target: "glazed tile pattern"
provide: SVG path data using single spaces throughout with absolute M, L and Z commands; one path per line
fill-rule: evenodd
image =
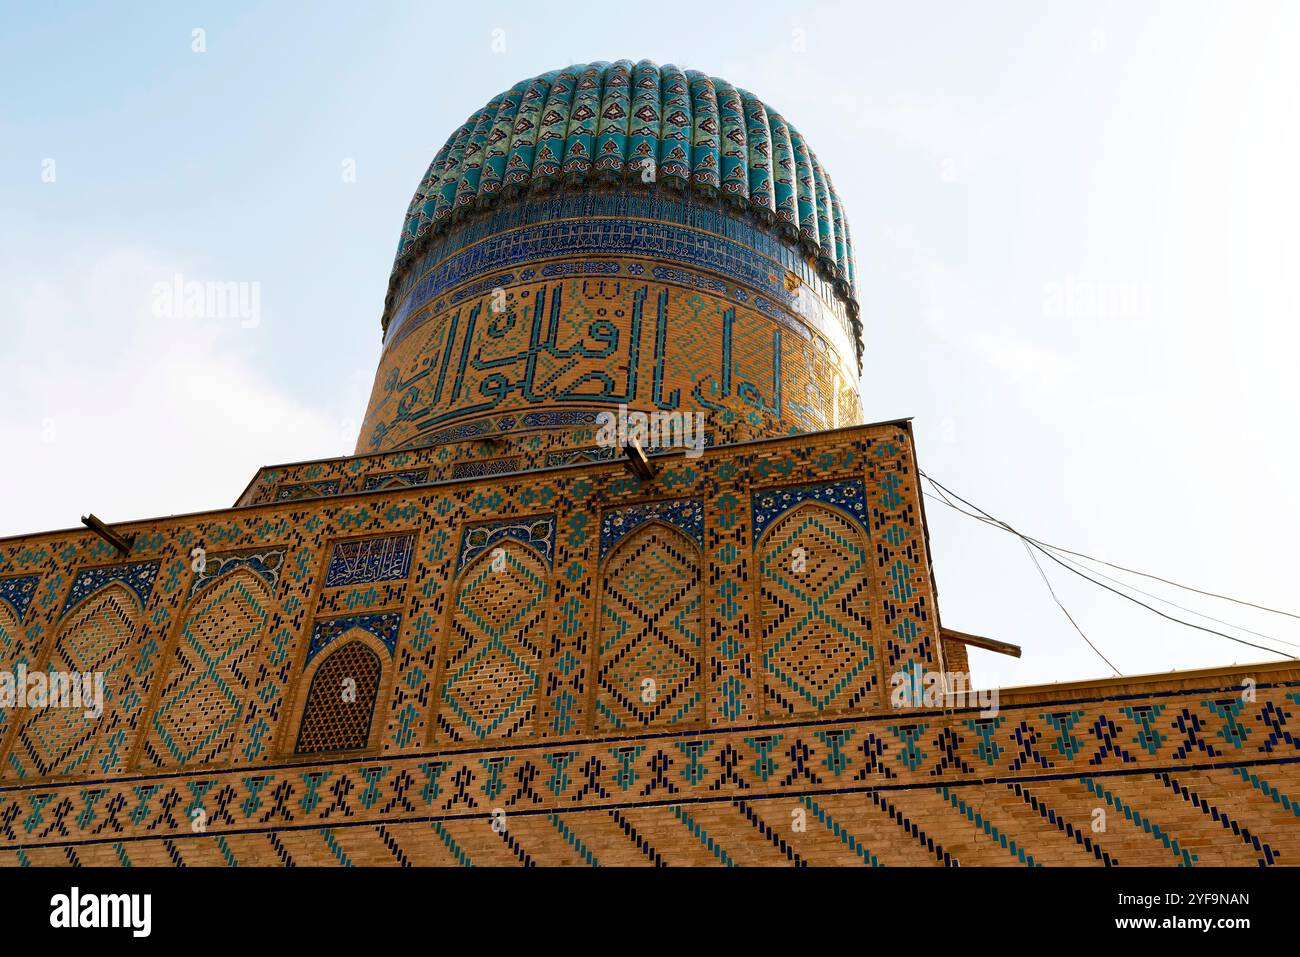
M 701 499 L 694 500 L 653 502 L 607 512 L 601 518 L 601 556 L 602 560 L 621 539 L 649 521 L 659 521 L 678 528 L 698 545 L 702 545 L 704 505 Z
M 535 727 L 546 616 L 550 570 L 535 551 L 519 546 L 514 539 L 501 539 L 497 555 L 483 554 L 464 571 L 458 584 L 448 657 L 444 667 L 438 723 L 439 738 L 446 741 L 479 741 L 532 737 Z
M 35 593 L 39 580 L 39 576 L 19 576 L 10 578 L 0 579 L 0 601 L 6 602 L 12 610 L 20 622 L 24 617 Z
M 586 191 L 523 199 L 454 228 L 444 239 L 413 263 L 395 290 L 395 300 L 384 327 L 386 345 L 400 341 L 419 321 L 411 318 L 431 309 L 435 311 L 536 276 L 644 276 L 645 262 L 656 263 L 681 283 L 731 296 L 735 302 L 796 328 L 807 327 L 830 339 L 847 367 L 856 367 L 861 357 L 861 326 L 836 292 L 797 250 L 724 207 L 702 205 L 687 195 Z M 613 257 L 643 260 L 629 271 Z
M 138 576 L 124 579 L 105 575 L 106 584 L 79 601 L 62 619 L 47 670 L 81 674 L 102 672 L 104 676 L 104 710 L 99 716 L 87 715 L 82 708 L 49 708 L 19 713 L 0 780 L 19 781 L 32 777 L 102 773 L 123 757 L 128 738 L 122 720 L 125 706 L 141 692 L 140 676 L 149 666 L 150 650 L 141 643 L 142 610 L 137 594 L 129 585 L 138 583 Z M 87 575 L 79 577 L 73 591 L 86 587 Z
M 598 180 L 689 189 L 710 200 L 720 195 L 763 222 L 798 225 L 792 232 L 819 254 L 822 268 L 850 295 L 852 248 L 847 232 L 842 233 L 833 208 L 841 203 L 828 174 L 797 130 L 748 92 L 694 70 L 685 73 L 675 66 L 625 60 L 571 66 L 519 83 L 471 115 L 438 152 L 409 204 L 394 266 L 396 276 L 420 250 L 462 215 L 498 201 L 498 194 L 548 187 L 562 171 L 569 185 Z
M 855 374 L 820 335 L 737 304 L 715 291 L 680 287 L 675 280 L 700 277 L 698 271 L 647 268 L 642 276 L 518 281 L 502 286 L 502 311 L 494 314 L 492 289 L 462 303 L 432 312 L 384 352 L 358 443 L 359 454 L 449 442 L 493 433 L 479 425 L 486 417 L 509 418 L 516 428 L 594 427 L 600 410 L 700 413 L 708 428 L 734 442 L 742 420 L 758 435 L 778 435 L 827 429 L 860 421 Z M 526 422 L 529 412 L 586 413 L 585 417 Z
M 190 604 L 174 649 L 167 655 L 168 666 L 153 711 L 138 763 L 145 768 L 168 768 L 207 765 L 229 761 L 238 737 L 255 673 L 268 650 L 264 646 L 271 609 L 274 579 L 268 581 L 251 562 L 209 562 L 224 567 L 218 577 L 204 584 Z
M 61 712 L 8 712 L 0 786 L 0 856 L 12 863 L 286 864 L 439 862 L 760 863 L 1294 863 L 1296 855 L 1298 672 L 1276 666 L 1201 679 L 1171 675 L 1098 691 L 1047 688 L 1004 700 L 1000 713 L 892 710 L 875 674 L 943 669 L 911 441 L 906 425 L 886 424 L 706 449 L 701 457 L 661 456 L 653 483 L 638 480 L 614 462 L 372 491 L 360 487 L 374 473 L 448 466 L 445 447 L 266 469 L 249 491 L 262 505 L 122 526 L 138 538 L 127 561 L 87 531 L 50 533 L 0 543 L 0 580 L 38 577 L 23 620 L 0 601 L 9 661 L 101 663 L 110 674 L 108 706 L 100 723 L 60 722 Z M 413 537 L 407 578 L 325 585 L 336 543 Z M 316 713 L 312 685 L 354 675 L 323 671 L 335 653 L 359 641 L 372 653 L 341 664 L 362 677 L 359 718 Z M 65 613 L 67 597 L 87 570 L 158 565 L 144 597 L 117 572 Z M 281 482 L 339 481 L 339 497 L 274 501 Z M 810 668 L 791 649 L 814 633 L 825 650 Z M 809 564 L 801 575 L 788 564 L 796 529 Z M 512 845 L 491 830 L 488 815 L 506 809 Z M 205 808 L 210 832 L 192 834 L 189 811 Z M 1108 835 L 1090 830 L 1095 807 L 1111 815 Z M 640 696 L 645 676 L 654 678 L 659 712 Z M 614 514 L 637 517 L 617 536 L 605 530 Z M 807 833 L 788 830 L 795 807 L 807 814 Z M 200 574 L 191 552 L 201 544 L 210 559 Z M 1258 682 L 1253 700 L 1240 691 L 1247 675 Z M 369 615 L 387 627 L 352 627 Z
M 329 563 L 326 569 L 324 584 L 326 588 L 372 582 L 380 582 L 406 578 L 409 572 L 414 544 L 413 536 L 404 535 L 342 542 L 335 543 L 331 551 Z
M 882 707 L 876 648 L 871 631 L 867 541 L 858 526 L 839 512 L 816 504 L 787 511 L 766 532 L 759 545 L 761 665 L 764 682 L 764 714 L 768 717 L 822 714 Z
M 353 631 L 358 629 L 374 636 L 391 653 L 395 647 L 400 626 L 401 615 L 394 613 L 349 616 L 317 622 L 313 630 L 307 654 L 308 664 L 322 651 Z
M 698 724 L 702 717 L 702 607 L 699 568 L 699 545 L 675 529 L 657 523 L 640 525 L 621 542 L 604 567 L 596 667 L 595 731 L 603 732 Z
M 37 790 L 0 790 L 0 853 L 10 864 L 207 865 L 597 864 L 608 865 L 1109 866 L 1295 865 L 1300 859 L 1300 767 L 1295 725 L 1300 675 L 1293 669 L 1260 678 L 1255 701 L 1242 702 L 1242 674 L 1205 684 L 1162 689 L 1160 679 L 1127 694 L 1007 702 L 994 720 L 963 710 L 757 726 L 744 730 L 652 735 L 466 751 L 433 751 L 375 762 L 339 760 L 193 775 L 63 784 Z M 189 813 L 201 806 L 207 814 L 208 833 L 192 834 Z M 492 812 L 506 812 L 507 835 L 492 830 Z M 792 814 L 805 811 L 806 832 L 791 828 Z M 1092 828 L 1098 808 L 1107 814 L 1104 832 Z

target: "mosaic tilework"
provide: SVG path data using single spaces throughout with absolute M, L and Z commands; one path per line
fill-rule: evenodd
M 881 691 L 871 630 L 867 543 L 858 528 L 842 514 L 820 505 L 806 505 L 789 512 L 772 524 L 760 547 L 759 572 L 761 581 L 759 619 L 765 710 L 767 716 L 804 715 L 881 706 Z
M 206 555 L 201 571 L 196 571 L 189 590 L 189 598 L 206 586 L 239 568 L 247 568 L 263 580 L 272 590 L 276 587 L 284 563 L 285 551 L 282 547 L 247 551 L 238 551 Z
M 913 866 L 1273 866 L 1300 862 L 1300 748 L 1292 727 L 1300 697 L 1300 672 L 1275 665 L 1260 673 L 1255 702 L 1241 702 L 1241 670 L 1198 686 L 1167 675 L 1128 686 L 1080 689 L 1068 700 L 1048 687 L 1006 702 L 995 720 L 967 710 L 860 717 L 827 722 L 555 742 L 497 752 L 434 751 L 401 757 L 220 771 L 86 786 L 75 781 L 39 789 L 0 789 L 0 860 L 12 864 L 67 866 L 69 847 L 85 862 L 115 865 L 243 864 L 561 864 L 805 864 Z M 209 832 L 194 835 L 187 812 L 198 806 L 208 812 Z M 508 812 L 510 841 L 490 827 L 494 807 Z M 806 832 L 789 827 L 795 808 L 806 811 Z M 1098 806 L 1108 813 L 1104 833 L 1091 827 Z M 1218 703 L 1236 702 L 1231 722 Z M 1146 723 L 1128 715 L 1158 713 Z
M 508 455 L 521 458 L 520 471 L 566 463 L 547 460 L 558 450 L 593 447 L 598 435 L 595 412 L 587 410 L 573 416 L 559 415 L 553 409 L 518 416 L 510 414 L 483 417 L 446 431 L 459 433 L 448 441 L 350 458 L 261 468 L 235 504 L 239 506 L 274 503 L 278 487 L 285 482 L 293 483 L 310 478 L 317 482 L 326 478 L 337 483 L 338 494 L 386 490 L 373 484 L 374 472 L 385 474 L 404 472 L 419 477 L 421 481 L 392 484 L 393 489 L 457 479 L 459 464 Z M 706 447 L 713 445 L 710 432 L 706 432 Z M 736 434 L 751 437 L 741 427 Z
M 439 738 L 450 741 L 480 741 L 533 735 L 542 657 L 541 636 L 545 627 L 549 570 L 532 550 L 520 547 L 511 539 L 502 539 L 499 564 L 490 553 L 482 555 L 465 570 L 458 587 L 448 658 L 444 667 L 438 722 Z
M 347 641 L 329 655 L 313 675 L 295 748 L 295 753 L 304 754 L 358 750 L 367 746 L 382 668 L 379 658 L 374 651 L 359 641 Z
M 859 368 L 861 325 L 835 292 L 799 254 L 780 241 L 771 239 L 750 220 L 718 207 L 699 206 L 674 196 L 566 192 L 507 206 L 457 229 L 414 265 L 396 292 L 398 298 L 386 325 L 386 346 L 409 334 L 415 318 L 429 307 L 438 312 L 488 291 L 540 276 L 636 277 L 658 269 L 657 278 L 675 277 L 681 285 L 714 293 L 783 323 L 806 338 L 810 330 L 825 338 L 841 356 L 847 372 Z
M 6 602 L 0 602 L 0 672 L 14 672 L 20 663 L 27 667 L 30 663 L 23 657 L 24 633 L 20 620 L 13 606 Z M 13 708 L 0 708 L 0 742 L 5 741 Z
M 747 139 L 756 143 L 760 137 L 752 122 L 761 122 L 763 142 L 779 144 L 775 195 L 760 185 L 771 167 L 765 150 L 732 152 L 729 180 L 745 179 L 743 164 L 753 165 L 749 190 L 731 190 L 730 195 L 767 219 L 774 213 L 798 222 L 808 243 L 825 258 L 824 268 L 848 293 L 852 252 L 847 231 L 841 236 L 832 206 L 840 204 L 829 177 L 798 131 L 749 93 L 694 70 L 685 74 L 673 65 L 622 62 L 575 65 L 522 82 L 496 98 L 451 136 L 425 175 L 407 212 L 394 268 L 398 273 L 418 251 L 452 222 L 451 206 L 468 208 L 493 202 L 498 188 L 521 191 L 531 182 L 544 185 L 563 169 L 569 182 L 580 182 L 592 174 L 640 173 L 646 163 L 659 174 L 653 181 L 695 189 L 708 199 L 715 196 L 720 181 L 721 147 L 717 89 L 726 90 L 733 142 L 740 132 L 739 113 L 756 117 L 746 129 Z M 489 151 L 486 166 L 479 155 L 492 127 L 508 128 L 514 119 L 510 152 L 499 151 L 496 167 Z M 802 218 L 795 220 L 796 177 Z
M 130 585 L 138 580 L 135 575 L 114 580 L 78 604 L 73 614 L 65 620 L 56 640 L 48 669 L 54 671 L 104 674 L 104 710 L 98 717 L 88 716 L 82 708 L 49 708 L 28 713 L 11 743 L 2 777 L 6 782 L 44 776 L 99 772 L 111 766 L 99 752 L 107 745 L 103 738 L 121 726 L 120 702 L 139 688 L 134 670 L 139 664 L 142 650 L 139 645 L 141 607 Z
M 858 422 L 856 375 L 845 370 L 826 343 L 803 328 L 776 322 L 748 307 L 735 306 L 714 292 L 679 288 L 671 279 L 699 275 L 684 272 L 678 277 L 517 281 L 502 285 L 507 296 L 503 313 L 493 314 L 491 286 L 471 301 L 431 313 L 409 334 L 388 346 L 381 363 L 358 441 L 358 453 L 368 453 L 492 434 L 481 424 L 485 414 L 523 419 L 530 414 L 568 411 L 572 403 L 586 403 L 586 421 L 534 421 L 532 428 L 553 428 L 563 424 L 594 425 L 597 408 L 701 413 L 709 429 L 726 441 L 736 441 L 742 422 L 758 435 L 777 435 L 826 429 Z
M 267 583 L 252 564 L 242 564 L 209 583 L 187 613 L 150 720 L 139 763 L 148 768 L 199 766 L 229 760 L 255 672 L 266 651 L 260 644 L 265 635 L 272 599 Z
M 362 485 L 361 491 L 373 491 L 419 485 L 429 480 L 429 469 L 411 469 L 376 474 L 366 476 Z
M 456 568 L 458 572 L 485 552 L 512 539 L 524 543 L 541 554 L 548 564 L 553 563 L 555 534 L 555 521 L 553 516 L 541 516 L 514 522 L 485 524 L 473 526 L 465 531 Z
M 596 680 L 595 729 L 600 732 L 697 723 L 702 716 L 701 669 L 702 624 L 698 543 L 660 524 L 642 524 L 623 539 L 604 569 Z
M 119 695 L 112 726 L 92 762 L 110 776 L 145 766 L 144 746 L 178 638 L 194 605 L 188 601 L 195 575 L 190 551 L 202 543 L 211 556 L 284 551 L 244 710 L 237 720 L 230 761 L 252 772 L 280 761 L 296 742 L 313 622 L 361 614 L 401 614 L 391 652 L 373 645 L 384 662 L 383 690 L 376 704 L 375 747 L 387 757 L 415 752 L 442 738 L 444 668 L 457 637 L 454 587 L 462 544 L 471 530 L 553 519 L 547 568 L 548 586 L 530 639 L 536 652 L 537 688 L 530 734 L 544 738 L 581 736 L 595 729 L 594 694 L 602 583 L 600 525 L 606 514 L 653 502 L 703 501 L 703 548 L 701 552 L 701 707 L 705 726 L 724 730 L 761 721 L 762 677 L 757 666 L 759 643 L 753 620 L 759 577 L 750 534 L 752 489 L 865 481 L 874 551 L 869 573 L 881 586 L 871 618 L 882 658 L 894 653 L 901 668 L 938 652 L 928 607 L 926 562 L 906 429 L 888 424 L 734 447 L 713 446 L 697 459 L 664 457 L 654 483 L 641 483 L 616 462 L 365 493 L 361 482 L 376 471 L 446 467 L 453 459 L 446 447 L 265 468 L 248 494 L 273 497 L 262 505 L 125 526 L 139 535 L 131 560 L 161 564 L 143 612 L 130 694 Z M 13 654 L 44 662 L 60 622 L 59 611 L 78 569 L 109 562 L 113 552 L 89 533 L 65 532 L 0 543 L 0 571 L 5 576 L 39 574 L 41 581 L 14 643 Z M 329 550 L 337 540 L 416 535 L 409 579 L 325 588 Z M 347 496 L 299 502 L 274 502 L 280 483 L 339 481 Z M 543 435 L 519 439 L 539 456 L 555 450 Z M 25 762 L 17 737 L 3 763 Z M 911 595 L 885 596 L 883 589 L 902 583 Z M 907 643 L 894 633 L 901 622 L 912 629 Z M 29 767 L 25 782 L 46 777 Z M 490 547 L 476 557 L 492 560 Z
M 6 602 L 14 612 L 19 622 L 24 617 L 34 595 L 39 581 L 39 576 L 16 576 L 16 577 L 0 579 L 0 601 Z
M 87 568 L 78 573 L 64 603 L 64 612 L 81 602 L 88 596 L 114 582 L 121 582 L 131 589 L 142 603 L 147 601 L 159 569 L 158 562 L 141 562 L 137 563 Z
M 790 509 L 803 502 L 819 502 L 837 507 L 865 529 L 867 503 L 864 485 L 859 479 L 843 482 L 827 483 L 805 486 L 795 486 L 754 492 L 752 499 L 753 519 L 753 537 L 756 543 L 774 522 Z
M 286 485 L 282 486 L 277 490 L 276 499 L 280 501 L 292 501 L 310 499 L 338 494 L 340 489 L 338 483 L 329 481 Z
M 406 578 L 409 574 L 414 542 L 413 535 L 394 536 L 338 542 L 333 545 L 323 584 L 326 588 L 373 582 L 380 582 Z
M 452 467 L 451 478 L 460 479 L 504 474 L 520 470 L 523 458 L 519 456 L 508 456 L 503 458 L 457 463 Z
M 371 634 L 377 639 L 392 653 L 395 647 L 401 620 L 400 613 L 382 613 L 380 614 L 356 615 L 317 622 L 313 628 L 311 640 L 308 648 L 307 659 L 309 663 L 324 649 L 355 630 L 359 630 Z
M 650 502 L 604 513 L 601 522 L 601 561 L 621 539 L 649 521 L 656 520 L 678 528 L 698 545 L 702 545 L 704 507 L 702 500 Z

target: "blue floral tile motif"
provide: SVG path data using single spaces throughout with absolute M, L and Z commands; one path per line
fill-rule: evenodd
M 856 479 L 841 482 L 755 491 L 752 497 L 752 540 L 756 545 L 765 530 L 785 512 L 805 501 L 814 501 L 839 508 L 850 516 L 866 531 L 866 494 L 863 480 Z
M 377 474 L 366 476 L 363 482 L 362 491 L 374 491 L 413 486 L 425 483 L 428 479 L 429 469 L 423 468 Z
M 607 512 L 602 516 L 601 527 L 600 556 L 602 561 L 617 543 L 637 528 L 651 520 L 658 520 L 678 528 L 699 545 L 703 547 L 703 501 L 698 499 L 681 501 L 651 502 Z
M 292 501 L 337 495 L 340 491 L 340 482 L 336 480 L 313 482 L 283 485 L 277 490 L 276 501 Z
M 554 516 L 543 516 L 516 521 L 472 526 L 465 530 L 456 568 L 457 573 L 484 552 L 505 539 L 514 539 L 531 547 L 541 554 L 549 565 L 553 566 L 554 558 L 555 526 Z
M 84 569 L 77 574 L 63 608 L 63 614 L 87 597 L 114 582 L 122 582 L 132 589 L 138 596 L 142 606 L 147 603 L 160 567 L 160 561 L 152 561 Z
M 391 656 L 394 652 L 400 626 L 401 616 L 399 612 L 350 616 L 317 622 L 314 626 L 308 652 L 307 663 L 313 660 L 319 652 L 332 642 L 352 629 L 359 628 L 371 634 L 385 645 Z
M 335 587 L 408 578 L 414 538 L 411 534 L 340 542 L 335 543 L 332 549 L 323 587 Z
M 225 553 L 207 556 L 202 571 L 196 573 L 187 597 L 191 599 L 197 591 L 219 578 L 240 568 L 246 568 L 259 576 L 270 585 L 273 594 L 283 567 L 286 552 L 285 548 L 276 548 Z
M 14 609 L 19 621 L 23 619 L 33 597 L 39 580 L 39 575 L 24 576 L 0 579 L 0 599 L 6 602 Z

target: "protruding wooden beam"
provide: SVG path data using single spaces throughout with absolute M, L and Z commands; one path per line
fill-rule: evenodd
M 645 481 L 653 480 L 656 471 L 654 466 L 650 463 L 646 454 L 636 439 L 630 439 L 624 447 L 625 454 L 627 459 L 627 466 L 636 476 Z
M 981 636 L 961 632 L 946 628 L 941 628 L 941 637 L 948 640 L 1017 658 L 1021 657 L 1021 646 Z
M 81 522 L 96 534 L 115 548 L 118 552 L 124 556 L 130 553 L 137 536 L 133 534 L 127 538 L 113 530 L 92 513 L 88 516 L 81 516 Z

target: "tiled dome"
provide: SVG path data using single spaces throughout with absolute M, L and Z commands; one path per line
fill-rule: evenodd
M 405 266 L 449 224 L 502 199 L 563 184 L 625 183 L 632 187 L 688 190 L 700 197 L 723 200 L 748 211 L 817 262 L 818 271 L 835 286 L 856 321 L 855 276 L 847 218 L 829 176 L 799 131 L 763 101 L 719 78 L 669 65 L 624 60 L 573 66 L 519 82 L 471 115 L 436 154 L 409 205 L 393 272 L 394 285 Z

